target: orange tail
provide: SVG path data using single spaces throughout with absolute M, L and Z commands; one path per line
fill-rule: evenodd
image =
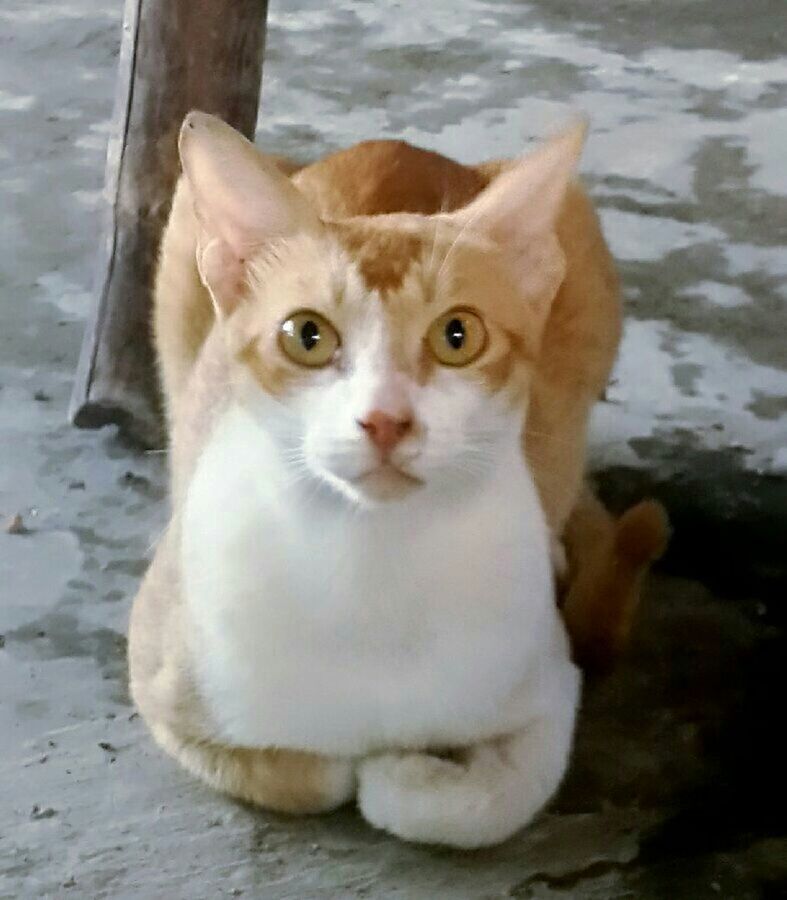
M 563 614 L 572 643 L 575 659 L 583 668 L 595 671 L 608 671 L 626 647 L 639 601 L 642 582 L 652 562 L 660 557 L 666 549 L 669 535 L 669 522 L 664 508 L 654 500 L 642 501 L 628 510 L 616 521 L 591 492 L 586 490 L 572 513 L 564 535 L 569 571 L 562 607 Z

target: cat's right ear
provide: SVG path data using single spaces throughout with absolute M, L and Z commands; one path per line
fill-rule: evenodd
M 179 135 L 179 150 L 182 167 L 190 190 L 199 227 L 197 264 L 201 279 L 210 292 L 218 317 L 224 317 L 234 309 L 244 290 L 247 260 L 268 243 L 301 231 L 320 229 L 319 219 L 304 197 L 279 170 L 273 162 L 265 158 L 254 145 L 234 129 L 214 116 L 199 112 L 191 112 L 185 118 Z

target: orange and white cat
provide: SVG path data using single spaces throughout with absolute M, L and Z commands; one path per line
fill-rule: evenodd
M 568 763 L 581 683 L 555 601 L 550 548 L 577 494 L 582 468 L 567 499 L 551 506 L 522 449 L 530 400 L 538 395 L 541 346 L 553 302 L 567 278 L 566 254 L 556 233 L 582 143 L 583 129 L 569 131 L 442 205 L 455 211 L 388 212 L 366 199 L 369 215 L 342 208 L 351 192 L 331 193 L 331 181 L 308 168 L 291 180 L 236 132 L 209 115 L 190 114 L 180 136 L 183 172 L 163 246 L 157 293 L 157 340 L 172 433 L 173 517 L 134 605 L 130 634 L 131 689 L 135 700 L 160 744 L 194 772 L 221 790 L 270 808 L 294 812 L 328 810 L 355 797 L 368 821 L 406 839 L 468 847 L 498 843 L 528 822 L 556 790 Z

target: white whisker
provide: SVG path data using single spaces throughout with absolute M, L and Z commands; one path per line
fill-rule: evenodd
M 439 212 L 435 219 L 435 226 L 433 234 L 432 244 L 429 262 L 427 272 L 431 275 L 432 271 L 433 273 L 436 252 L 440 237 L 441 227 L 444 223 L 443 215 L 446 207 L 446 200 L 445 195 L 442 196 Z
M 438 271 L 435 282 L 435 291 L 439 288 L 440 281 L 442 273 L 461 239 L 484 211 L 484 207 L 480 205 L 463 225 L 454 239 L 447 252 Z

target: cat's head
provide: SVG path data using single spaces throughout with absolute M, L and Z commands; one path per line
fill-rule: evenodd
M 555 222 L 583 142 L 584 128 L 576 128 L 557 137 L 503 173 L 467 207 L 455 213 L 426 216 L 406 213 L 325 222 L 277 167 L 230 127 L 210 116 L 192 112 L 184 123 L 179 148 L 201 229 L 196 262 L 227 340 L 237 400 L 254 414 L 297 474 L 326 481 L 358 503 L 400 499 L 421 490 L 456 491 L 479 482 L 505 455 L 517 452 L 524 421 L 530 378 L 549 307 L 565 274 L 565 260 L 555 234 Z

